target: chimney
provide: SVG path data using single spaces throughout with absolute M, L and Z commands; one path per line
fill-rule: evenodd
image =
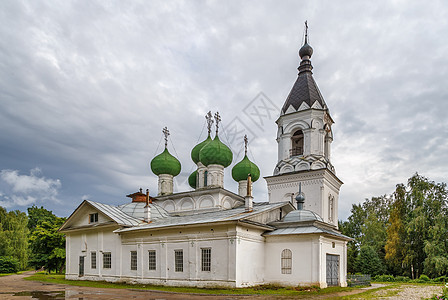
M 146 189 L 146 204 L 144 208 L 144 221 L 148 223 L 152 222 L 151 221 L 151 208 L 149 204 L 150 204 L 149 189 Z
M 252 175 L 248 174 L 247 183 L 247 193 L 245 197 L 245 211 L 248 212 L 252 212 L 253 210 L 253 204 L 252 189 L 252 185 L 251 176 Z

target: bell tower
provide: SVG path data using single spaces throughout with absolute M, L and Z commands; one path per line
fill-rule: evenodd
M 337 226 L 337 206 L 339 191 L 342 182 L 337 178 L 334 167 L 331 163 L 331 144 L 333 140 L 332 126 L 334 122 L 327 106 L 312 75 L 313 67 L 310 60 L 314 50 L 308 43 L 308 25 L 305 21 L 305 34 L 304 43 L 298 52 L 301 59 L 298 76 L 280 112 L 280 116 L 276 122 L 278 127 L 276 140 L 278 144 L 278 161 L 275 167 L 273 176 L 266 177 L 270 202 L 292 201 L 298 192 L 299 183 L 302 184 L 303 192 L 308 200 L 305 209 L 313 211 L 321 216 L 324 221 Z

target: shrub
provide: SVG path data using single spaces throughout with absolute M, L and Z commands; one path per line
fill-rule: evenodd
M 373 281 L 386 282 L 394 282 L 395 280 L 394 276 L 392 275 L 378 275 L 374 277 L 373 276 Z
M 432 279 L 433 282 L 443 282 L 441 283 L 445 282 L 448 282 L 448 277 L 444 275 L 445 276 L 442 276 Z
M 421 276 L 420 274 L 419 280 L 426 282 L 430 281 L 430 278 L 426 275 L 422 274 Z
M 19 269 L 19 263 L 18 259 L 8 256 L 0 256 L 0 273 L 16 273 Z
M 403 276 L 396 276 L 395 278 L 395 282 L 409 282 L 411 279 L 409 277 Z

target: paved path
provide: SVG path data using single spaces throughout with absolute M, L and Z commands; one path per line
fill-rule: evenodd
M 344 292 L 322 295 L 311 297 L 303 296 L 299 297 L 281 296 L 270 296 L 252 295 L 248 296 L 240 295 L 213 295 L 191 294 L 185 294 L 166 292 L 125 289 L 81 287 L 59 284 L 47 283 L 43 283 L 35 281 L 29 281 L 22 279 L 35 272 L 27 272 L 22 274 L 0 277 L 0 300 L 7 299 L 17 300 L 26 299 L 40 299 L 44 300 L 51 299 L 109 299 L 137 299 L 160 300 L 167 300 L 182 299 L 189 300 L 193 299 L 208 300 L 214 299 L 223 300 L 255 299 L 259 300 L 276 299 L 280 300 L 293 299 L 318 299 L 335 298 L 360 293 L 366 290 L 383 286 L 375 283 L 370 287 Z M 409 294 L 420 295 L 419 291 L 415 290 L 418 286 L 409 289 L 405 288 L 403 295 L 399 294 L 398 298 L 394 297 L 393 299 L 413 299 Z

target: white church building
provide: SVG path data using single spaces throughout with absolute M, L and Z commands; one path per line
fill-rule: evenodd
M 151 169 L 158 177 L 158 195 L 153 197 L 141 190 L 126 196 L 132 199 L 118 206 L 84 200 L 59 229 L 66 235 L 66 279 L 119 281 L 150 284 L 180 286 L 244 287 L 270 283 L 288 286 L 306 285 L 331 286 L 346 286 L 347 244 L 351 239 L 338 231 L 338 195 L 342 183 L 336 175 L 330 154 L 333 122 L 328 108 L 312 76 L 311 58 L 313 51 L 305 36 L 305 42 L 299 52 L 301 59 L 298 76 L 282 108 L 277 124 L 278 162 L 272 175 L 266 177 L 269 199 L 253 199 L 252 184 L 260 178 L 260 170 L 247 156 L 232 167 L 232 176 L 239 184 L 238 192 L 224 189 L 224 169 L 232 164 L 233 156 L 231 151 L 219 138 L 220 115 L 207 113 L 208 138 L 191 150 L 191 156 L 198 169 L 189 176 L 190 191 L 173 192 L 173 178 L 180 173 L 181 164 L 167 149 L 168 130 L 164 128 L 165 150 L 151 161 Z M 213 122 L 217 129 L 212 139 Z

